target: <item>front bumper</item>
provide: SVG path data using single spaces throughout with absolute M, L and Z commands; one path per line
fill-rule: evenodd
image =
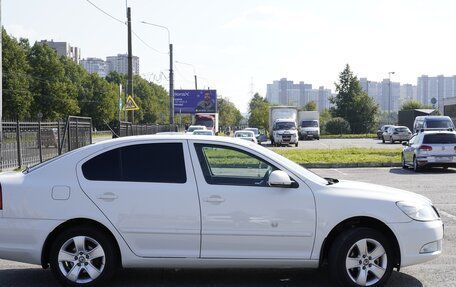
M 413 265 L 429 261 L 435 259 L 442 253 L 443 233 L 443 224 L 441 220 L 430 221 L 428 222 L 423 222 L 412 220 L 411 222 L 405 223 L 398 223 L 388 224 L 393 231 L 398 241 L 401 255 L 401 267 Z M 436 250 L 427 250 L 427 252 L 423 252 L 423 248 L 435 242 Z

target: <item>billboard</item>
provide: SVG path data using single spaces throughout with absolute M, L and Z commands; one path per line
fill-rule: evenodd
M 174 107 L 175 113 L 217 113 L 217 95 L 216 90 L 174 90 Z

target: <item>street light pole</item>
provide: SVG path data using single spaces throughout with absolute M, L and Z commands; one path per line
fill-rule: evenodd
M 388 106 L 388 124 L 390 124 L 391 116 L 391 75 L 396 73 L 394 72 L 394 70 L 393 72 L 388 72 L 389 78 L 389 89 Z
M 177 63 L 190 66 L 193 68 L 194 76 L 195 90 L 197 90 L 197 77 L 195 68 L 193 64 L 182 62 L 178 61 L 174 61 Z
M 168 28 L 164 26 L 147 22 L 145 21 L 141 21 L 141 23 L 153 26 L 164 29 L 167 31 L 168 35 L 169 55 L 170 59 L 169 80 L 169 121 L 172 126 L 174 123 L 174 82 L 173 61 L 173 46 L 170 42 L 170 32 Z

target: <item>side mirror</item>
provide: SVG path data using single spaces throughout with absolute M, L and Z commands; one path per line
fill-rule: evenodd
M 402 145 L 405 146 L 409 146 L 409 142 L 402 142 Z
M 292 187 L 292 183 L 293 183 L 288 175 L 288 174 L 283 171 L 279 170 L 275 170 L 270 174 L 268 182 L 269 186 L 282 187 Z

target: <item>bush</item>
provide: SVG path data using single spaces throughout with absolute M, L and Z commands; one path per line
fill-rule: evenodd
M 349 133 L 351 132 L 350 125 L 346 120 L 340 117 L 337 117 L 330 120 L 326 123 L 325 128 L 326 132 L 330 134 L 342 134 Z

